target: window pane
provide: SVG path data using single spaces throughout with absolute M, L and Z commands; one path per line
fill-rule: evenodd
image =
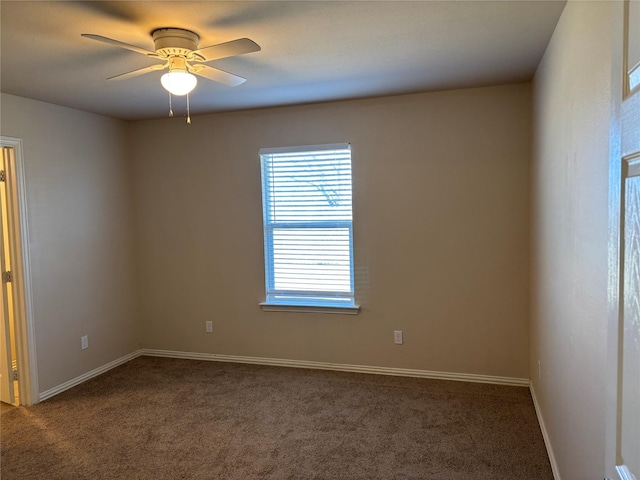
M 348 228 L 341 229 L 274 229 L 273 236 L 274 290 L 279 291 L 292 291 L 351 292 L 350 243 L 350 232 Z
M 263 159 L 263 174 L 268 196 L 266 206 L 267 223 L 294 222 L 305 222 L 317 220 L 326 221 L 330 220 L 339 221 L 351 220 L 351 173 L 350 156 L 340 152 L 315 152 L 317 153 L 300 154 L 270 155 Z

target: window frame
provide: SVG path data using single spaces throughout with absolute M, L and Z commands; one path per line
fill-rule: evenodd
M 264 148 L 259 150 L 261 173 L 261 181 L 263 216 L 264 255 L 265 275 L 265 301 L 259 304 L 263 311 L 284 311 L 350 314 L 357 314 L 360 308 L 355 301 L 354 247 L 353 236 L 353 202 L 350 209 L 351 220 L 335 220 L 323 221 L 319 220 L 288 222 L 272 222 L 269 215 L 271 203 L 270 196 L 273 188 L 266 188 L 270 185 L 267 178 L 266 167 L 267 157 L 280 154 L 297 153 L 301 154 L 335 150 L 349 150 L 350 188 L 350 194 L 353 199 L 352 160 L 351 147 L 349 143 L 329 144 Z M 275 288 L 275 262 L 273 252 L 274 231 L 290 229 L 348 229 L 349 249 L 349 264 L 350 292 L 310 290 L 288 290 Z

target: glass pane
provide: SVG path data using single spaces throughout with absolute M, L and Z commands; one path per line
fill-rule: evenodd
M 273 229 L 273 247 L 274 289 L 279 291 L 351 292 L 351 285 L 350 230 L 346 228 L 322 229 L 311 229 L 287 228 L 289 229 Z

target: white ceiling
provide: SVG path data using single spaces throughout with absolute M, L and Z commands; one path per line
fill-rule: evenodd
M 1 68 L 0 87 L 3 92 L 124 119 L 161 118 L 168 114 L 168 95 L 159 83 L 160 71 L 123 81 L 106 81 L 107 77 L 157 63 L 143 55 L 80 37 L 81 32 L 97 34 L 153 50 L 151 31 L 163 27 L 185 28 L 200 34 L 202 47 L 248 36 L 263 48 L 260 52 L 214 61 L 211 65 L 247 78 L 247 83 L 231 88 L 202 78 L 190 97 L 192 114 L 479 86 L 530 80 L 537 67 L 563 8 L 565 0 L 457 1 L 152 1 L 0 1 Z M 174 98 L 176 111 L 183 109 L 184 98 Z

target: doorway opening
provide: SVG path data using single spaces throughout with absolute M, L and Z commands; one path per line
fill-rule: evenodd
M 31 290 L 28 231 L 27 226 L 25 181 L 21 139 L 0 136 L 0 146 L 2 150 L 0 170 L 0 310 L 2 325 L 0 332 L 1 349 L 0 366 L 1 399 L 3 403 L 14 405 L 30 405 L 39 401 L 38 394 L 35 348 L 35 334 Z
M 13 298 L 10 238 L 8 220 L 8 201 L 6 175 L 6 166 L 14 155 L 14 150 L 10 147 L 3 147 L 2 163 L 0 167 L 0 271 L 1 278 L 0 313 L 2 317 L 3 332 L 0 336 L 0 351 L 3 352 L 0 367 L 0 400 L 5 404 L 19 405 L 18 361 L 17 359 L 15 323 Z

